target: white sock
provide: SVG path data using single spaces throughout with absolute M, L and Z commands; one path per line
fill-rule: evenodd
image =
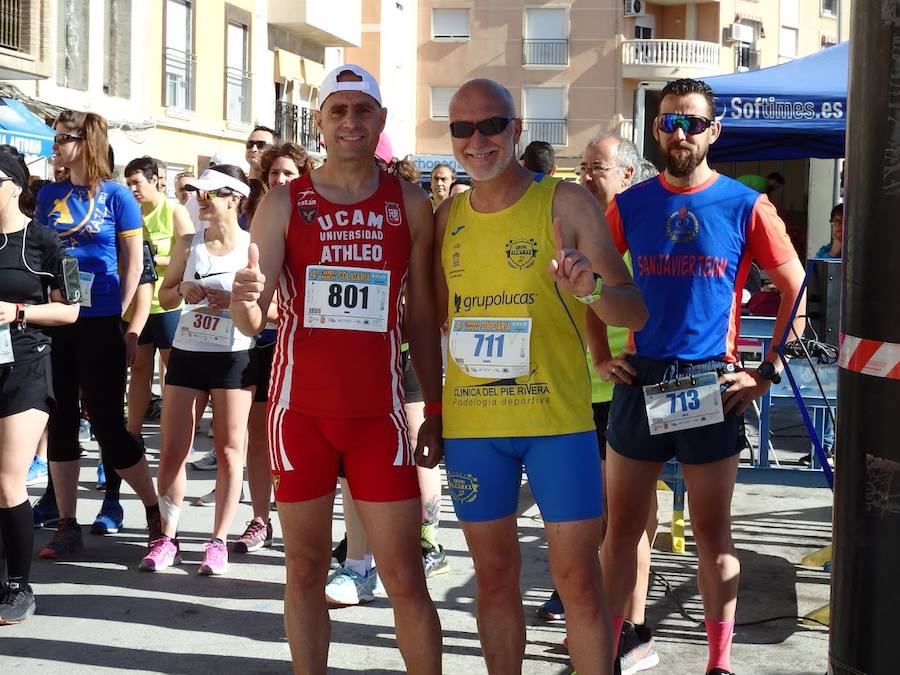
M 363 561 L 365 570 L 366 570 L 366 575 L 374 566 L 374 556 L 371 554 L 365 554 Z

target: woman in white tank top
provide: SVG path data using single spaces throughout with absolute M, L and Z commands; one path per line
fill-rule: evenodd
M 238 504 L 242 483 L 244 440 L 255 380 L 254 363 L 249 355 L 254 341 L 235 330 L 228 309 L 235 272 L 247 265 L 250 236 L 237 225 L 241 202 L 250 192 L 247 178 L 240 169 L 226 164 L 204 171 L 200 177 L 186 183 L 185 189 L 196 191 L 202 227 L 194 234 L 182 237 L 176 244 L 158 297 L 164 309 L 184 304 L 171 352 L 163 395 L 162 440 L 158 476 L 163 537 L 151 543 L 149 554 L 141 562 L 142 570 L 157 571 L 180 562 L 180 549 L 177 537 L 178 518 L 186 489 L 185 463 L 191 447 L 196 419 L 194 400 L 207 392 L 212 399 L 214 440 L 217 463 L 215 520 L 211 539 L 205 543 L 199 574 L 224 574 L 228 562 L 226 541 Z

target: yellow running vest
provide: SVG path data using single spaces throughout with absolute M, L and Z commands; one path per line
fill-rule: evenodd
M 447 438 L 520 437 L 567 434 L 594 430 L 590 377 L 585 358 L 585 305 L 577 301 L 572 294 L 557 288 L 546 268 L 556 252 L 552 231 L 552 201 L 559 179 L 544 177 L 539 183 L 533 182 L 516 204 L 495 213 L 478 213 L 470 206 L 471 191 L 455 196 L 442 242 L 441 258 L 449 292 L 448 325 L 459 329 L 451 332 L 451 345 L 443 396 L 443 433 Z M 490 370 L 500 367 L 488 363 L 486 377 L 471 374 L 481 368 L 486 356 L 497 356 L 505 346 L 504 363 L 515 373 L 524 368 L 525 374 L 504 377 Z M 530 341 L 523 340 L 522 332 L 530 318 Z M 480 323 L 471 319 L 495 319 Z
M 173 205 L 163 196 L 153 211 L 143 217 L 143 234 L 145 241 L 150 242 L 154 249 L 156 256 L 170 256 L 174 242 L 174 226 Z M 160 306 L 158 294 L 164 278 L 167 266 L 157 265 L 158 280 L 155 282 L 150 314 L 157 314 L 173 310 L 165 310 Z

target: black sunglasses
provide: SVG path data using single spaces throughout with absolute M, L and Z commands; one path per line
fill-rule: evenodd
M 257 140 L 248 140 L 245 144 L 246 149 L 250 149 L 255 147 L 259 150 L 264 149 L 269 143 L 265 141 Z
M 681 129 L 686 135 L 694 135 L 702 133 L 706 130 L 713 124 L 715 120 L 697 115 L 691 115 L 672 113 L 661 114 L 657 118 L 657 124 L 658 128 L 666 133 L 674 133 L 677 129 Z
M 73 134 L 56 134 L 53 141 L 57 145 L 62 145 L 74 141 L 80 141 L 84 139 L 81 136 Z
M 496 116 L 476 122 L 451 122 L 449 125 L 451 135 L 456 138 L 469 138 L 474 135 L 476 128 L 483 136 L 493 136 L 502 133 L 515 118 Z

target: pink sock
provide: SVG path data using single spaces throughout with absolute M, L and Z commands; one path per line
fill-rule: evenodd
M 621 633 L 624 622 L 624 616 L 613 616 L 613 649 L 615 652 L 618 648 L 619 641 L 619 637 Z
M 708 639 L 709 658 L 707 672 L 717 667 L 731 672 L 730 657 L 730 650 L 732 642 L 734 627 L 734 620 L 724 621 L 704 620 Z

